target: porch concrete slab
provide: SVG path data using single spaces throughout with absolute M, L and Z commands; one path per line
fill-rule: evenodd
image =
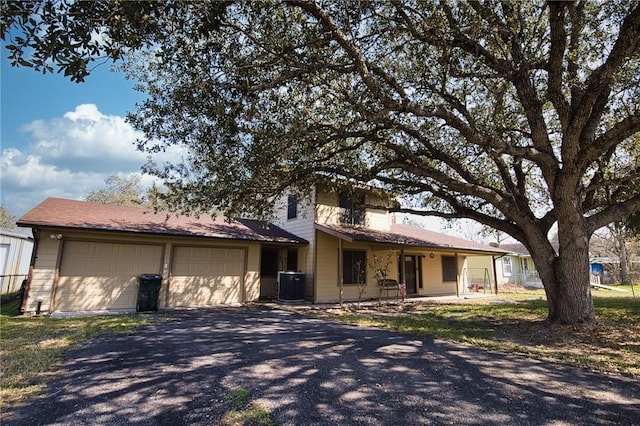
M 2 425 L 220 425 L 230 407 L 229 398 L 241 389 L 248 391 L 248 400 L 267 409 L 276 425 L 590 425 L 640 424 L 640 385 L 639 380 L 595 373 L 556 362 L 543 361 L 434 340 L 427 337 L 328 321 L 285 310 L 256 305 L 192 310 L 170 310 L 162 313 L 164 320 L 141 328 L 135 334 L 98 338 L 67 354 L 59 373 L 49 382 L 41 396 L 28 402 L 13 413 L 2 413 Z

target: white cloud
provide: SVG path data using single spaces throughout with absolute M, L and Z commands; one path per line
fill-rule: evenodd
M 148 155 L 136 150 L 135 141 L 143 135 L 136 131 L 121 117 L 102 114 L 94 104 L 82 104 L 62 117 L 45 121 L 37 120 L 23 126 L 21 130 L 29 135 L 29 146 L 22 148 L 7 148 L 2 151 L 1 164 L 2 204 L 14 215 L 21 215 L 48 197 L 58 197 L 74 199 L 82 199 L 89 190 L 103 187 L 105 179 L 111 175 L 120 175 L 124 176 L 140 172 L 140 167 L 147 162 Z M 153 158 L 159 161 L 171 160 L 180 161 L 181 148 L 175 147 L 162 154 L 162 158 Z M 149 182 L 150 178 L 145 178 L 142 182 Z
M 37 155 L 45 162 L 52 162 L 59 166 L 75 170 L 93 171 L 97 169 L 110 170 L 115 166 L 119 168 L 139 168 L 146 160 L 146 154 L 135 150 L 135 141 L 143 135 L 135 130 L 121 117 L 105 115 L 100 112 L 94 104 L 84 104 L 76 107 L 74 111 L 68 112 L 61 118 L 57 118 L 47 121 L 37 120 L 22 127 L 23 131 L 30 134 L 30 152 Z

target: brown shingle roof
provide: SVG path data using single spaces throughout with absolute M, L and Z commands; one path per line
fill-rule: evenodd
M 28 212 L 18 220 L 18 224 L 25 227 L 48 226 L 77 229 L 115 231 L 151 234 L 163 234 L 185 236 L 192 236 L 238 240 L 285 243 L 306 244 L 307 241 L 273 225 L 247 219 L 239 219 L 228 222 L 223 218 L 217 217 L 213 220 L 208 214 L 198 217 L 179 215 L 168 212 L 160 212 L 154 213 L 151 209 L 54 198 L 48 198 Z
M 506 251 L 498 248 L 431 231 L 414 226 L 396 224 L 391 226 L 391 228 L 388 232 L 363 228 L 356 228 L 333 225 L 320 224 L 316 224 L 317 228 L 322 231 L 346 238 L 352 241 L 366 242 L 384 244 L 418 247 L 436 249 L 447 249 L 500 254 L 504 254 Z

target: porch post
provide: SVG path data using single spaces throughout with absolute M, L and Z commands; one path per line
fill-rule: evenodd
M 458 254 L 456 251 L 455 255 L 455 259 L 456 277 L 456 295 L 459 299 L 460 295 L 460 275 L 458 272 L 458 267 L 459 263 L 458 258 Z
M 339 290 L 339 303 L 342 308 L 343 302 L 344 285 L 343 268 L 343 242 L 342 238 L 339 238 L 338 268 Z
M 494 256 L 491 256 L 492 260 L 492 268 L 494 281 L 495 291 L 496 296 L 498 293 L 498 281 L 496 264 L 496 260 L 498 259 L 501 259 L 501 257 L 499 257 L 496 259 Z
M 406 279 L 405 274 L 406 274 L 405 267 L 405 252 L 403 248 L 402 248 L 400 252 L 400 284 L 404 284 Z

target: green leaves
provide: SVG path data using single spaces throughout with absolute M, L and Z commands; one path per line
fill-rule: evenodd
M 126 71 L 149 97 L 128 119 L 146 135 L 139 148 L 155 153 L 173 144 L 184 145 L 192 156 L 177 164 L 148 165 L 147 170 L 166 180 L 175 195 L 174 203 L 188 210 L 209 210 L 214 203 L 229 213 L 267 217 L 273 201 L 289 187 L 307 191 L 317 179 L 331 177 L 366 183 L 375 182 L 425 200 L 437 197 L 437 209 L 426 210 L 448 217 L 469 217 L 524 240 L 524 229 L 538 228 L 545 236 L 555 219 L 555 208 L 560 199 L 579 209 L 590 230 L 640 209 L 640 196 L 633 175 L 637 169 L 637 159 L 628 153 L 629 139 L 638 134 L 638 43 L 639 6 L 560 3 L 554 4 L 488 1 L 451 5 L 447 3 L 427 4 L 415 1 L 342 3 L 270 2 L 78 2 L 66 0 L 58 2 L 6 2 L 1 29 L 13 64 L 47 72 L 56 69 L 75 81 L 84 81 L 97 61 L 123 61 Z

